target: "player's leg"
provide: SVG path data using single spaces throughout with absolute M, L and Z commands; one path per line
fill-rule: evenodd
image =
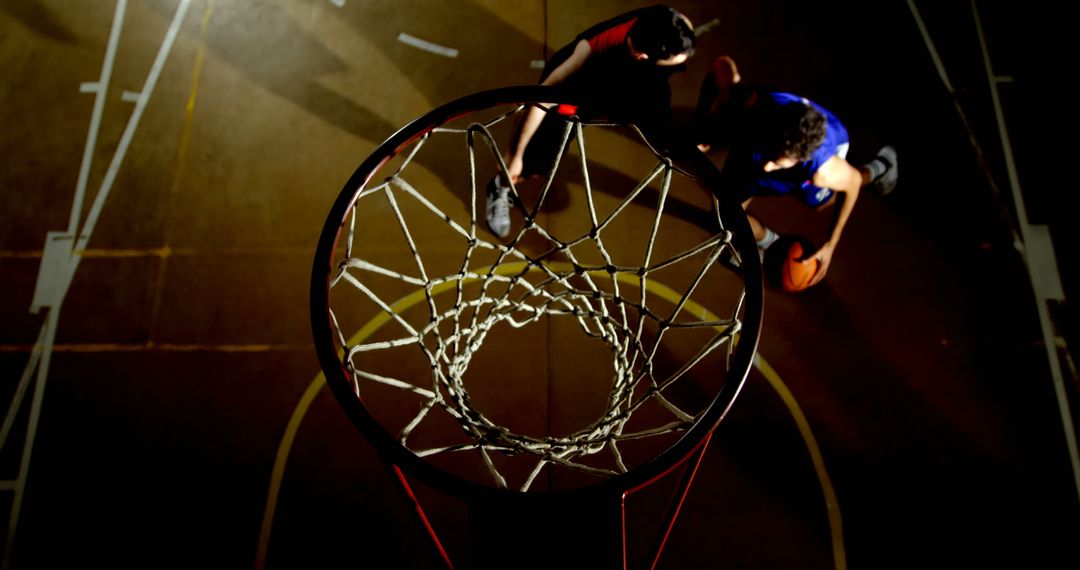
M 762 252 L 774 243 L 778 239 L 779 235 L 774 231 L 766 226 L 753 215 L 747 213 L 747 218 L 749 222 L 760 252 Z M 743 207 L 744 211 L 747 209 L 752 198 L 743 201 Z
M 767 248 L 777 241 L 781 236 L 763 224 L 754 216 L 747 214 L 747 218 L 750 224 L 753 234 L 758 246 L 759 259 L 764 260 L 765 252 Z M 742 270 L 741 263 L 735 259 L 734 255 L 729 251 L 722 254 L 717 262 L 738 273 Z M 749 203 L 748 199 L 744 204 Z
M 562 129 L 566 123 L 551 120 L 550 116 L 546 116 L 530 139 L 525 150 L 521 178 L 539 175 L 546 175 L 559 150 L 559 142 L 562 138 Z M 510 211 L 515 199 L 511 187 L 504 174 L 495 174 L 486 187 L 486 219 L 489 229 L 501 238 L 508 237 L 511 224 Z M 572 55 L 577 43 L 576 39 L 560 49 L 548 59 L 540 77 L 541 83 L 557 68 Z
M 573 139 L 573 130 L 569 140 L 563 145 L 563 138 L 565 134 L 566 121 L 547 114 L 527 144 L 523 158 L 523 165 L 520 177 L 523 179 L 536 176 L 547 176 L 551 168 Z M 514 203 L 515 198 L 509 183 L 501 172 L 487 184 L 486 217 L 489 229 L 502 239 L 509 235 L 511 224 L 510 211 Z

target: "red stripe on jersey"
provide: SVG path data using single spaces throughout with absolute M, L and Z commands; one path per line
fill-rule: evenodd
M 602 52 L 612 48 L 624 45 L 628 34 L 630 30 L 637 18 L 633 19 L 608 29 L 598 34 L 592 38 L 588 39 L 589 45 L 593 52 Z

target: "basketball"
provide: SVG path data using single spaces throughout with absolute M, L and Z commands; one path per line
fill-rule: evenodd
M 817 249 L 808 239 L 795 235 L 781 237 L 770 247 L 766 251 L 764 262 L 765 275 L 769 282 L 787 292 L 799 292 L 809 287 L 812 280 L 819 270 L 819 264 L 816 260 L 804 263 L 803 259 Z

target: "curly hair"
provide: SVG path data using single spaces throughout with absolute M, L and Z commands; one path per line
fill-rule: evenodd
M 636 50 L 646 54 L 653 61 L 659 61 L 684 53 L 692 55 L 697 37 L 680 12 L 667 7 L 655 7 L 640 15 L 627 35 Z
M 765 105 L 759 118 L 757 134 L 757 150 L 768 160 L 791 158 L 801 162 L 808 160 L 824 141 L 826 124 L 826 118 L 813 105 L 796 101 L 775 105 Z

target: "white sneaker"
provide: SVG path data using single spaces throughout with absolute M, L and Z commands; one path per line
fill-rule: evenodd
M 509 235 L 511 226 L 510 209 L 513 198 L 510 193 L 510 186 L 502 184 L 501 176 L 497 175 L 489 182 L 486 188 L 486 220 L 490 230 L 500 238 L 504 238 Z

